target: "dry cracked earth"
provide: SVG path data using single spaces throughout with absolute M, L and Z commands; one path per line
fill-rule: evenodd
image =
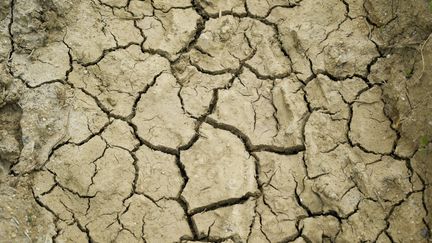
M 431 242 L 432 212 L 432 42 L 432 8 L 428 0 L 77 0 L 1 0 L 0 6 L 0 242 L 226 242 L 297 242 Z

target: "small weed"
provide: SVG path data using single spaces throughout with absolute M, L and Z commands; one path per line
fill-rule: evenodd
M 430 142 L 428 137 L 425 135 L 421 137 L 419 141 L 419 145 L 420 149 L 426 149 L 427 145 L 428 147 L 429 142 Z
M 33 222 L 33 214 L 29 213 L 27 215 L 27 222 L 30 224 L 34 223 Z
M 412 68 L 413 69 L 409 69 L 405 70 L 405 77 L 408 79 L 412 77 L 414 73 L 414 69 Z

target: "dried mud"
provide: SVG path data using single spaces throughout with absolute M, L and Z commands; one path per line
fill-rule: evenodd
M 432 10 L 430 0 L 178 0 L 0 0 L 0 242 L 251 242 L 432 242 Z

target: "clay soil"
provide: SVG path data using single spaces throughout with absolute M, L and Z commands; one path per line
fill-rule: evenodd
M 160 243 L 222 242 L 227 243 L 338 242 L 432 242 L 432 2 L 427 0 L 39 0 L 0 0 L 0 242 L 137 242 Z

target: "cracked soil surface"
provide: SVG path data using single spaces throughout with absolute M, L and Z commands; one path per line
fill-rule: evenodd
M 47 0 L 1 0 L 0 5 L 0 242 L 179 242 L 271 243 L 278 242 L 432 242 L 432 39 L 432 2 L 427 0 Z

